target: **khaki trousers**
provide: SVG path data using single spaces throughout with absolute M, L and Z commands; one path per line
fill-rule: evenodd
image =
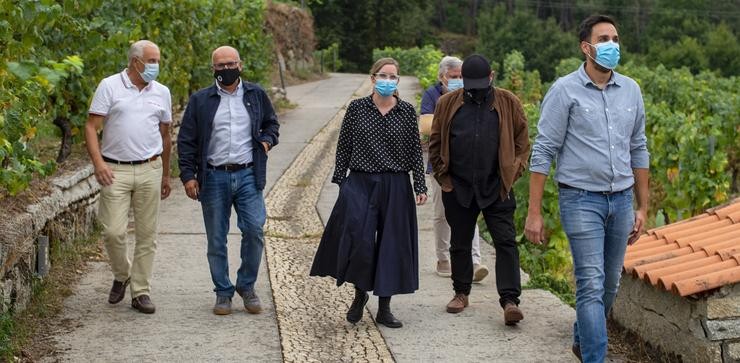
M 433 221 L 435 236 L 436 253 L 438 261 L 450 261 L 450 256 L 449 252 L 450 246 L 450 242 L 451 230 L 445 216 L 445 209 L 442 200 L 442 192 L 441 187 L 437 181 L 432 178 L 429 184 L 431 184 L 431 197 L 434 208 Z M 472 256 L 473 262 L 476 266 L 481 263 L 480 246 L 479 229 L 476 223 L 472 243 Z
M 155 253 L 161 188 L 162 168 L 162 158 L 151 162 L 135 165 L 108 163 L 115 177 L 112 184 L 101 189 L 99 205 L 99 220 L 103 227 L 103 236 L 115 281 L 126 281 L 130 276 L 131 298 L 150 294 L 150 282 Z M 127 237 L 128 218 L 130 205 L 134 212 L 135 242 L 132 260 L 129 256 Z

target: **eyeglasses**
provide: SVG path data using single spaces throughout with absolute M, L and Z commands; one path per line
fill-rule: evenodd
M 216 70 L 230 69 L 234 69 L 238 67 L 241 62 L 239 61 L 234 61 L 230 62 L 220 63 L 213 64 L 213 68 Z
M 373 75 L 378 79 L 383 80 L 388 80 L 395 81 L 399 80 L 400 77 L 398 75 L 392 74 L 381 73 L 377 73 Z

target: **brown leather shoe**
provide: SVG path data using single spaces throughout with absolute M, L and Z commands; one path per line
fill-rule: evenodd
M 140 312 L 147 314 L 153 314 L 155 311 L 155 307 L 148 295 L 141 295 L 132 299 L 131 306 L 136 309 Z
M 469 304 L 468 296 L 464 294 L 460 293 L 456 293 L 452 300 L 447 304 L 446 309 L 447 313 L 459 313 L 463 311 Z
M 577 358 L 579 362 L 583 362 L 582 357 L 580 349 L 580 346 L 578 345 L 573 344 L 572 347 L 572 351 L 573 353 Z
M 523 314 L 516 304 L 512 303 L 506 303 L 504 307 L 504 314 L 505 324 L 510 326 L 512 325 L 516 325 L 519 321 L 523 320 Z
M 126 288 L 130 282 L 130 278 L 123 282 L 120 282 L 116 280 L 113 281 L 113 284 L 109 293 L 109 297 L 108 302 L 111 304 L 116 304 L 123 300 L 125 296 Z

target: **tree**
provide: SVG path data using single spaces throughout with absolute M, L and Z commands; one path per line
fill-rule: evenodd
M 320 3 L 311 3 L 311 9 L 314 17 L 319 40 L 319 46 L 323 48 L 335 42 L 340 44 L 339 54 L 343 61 L 343 70 L 366 72 L 372 63 L 372 49 L 389 46 L 410 47 L 423 45 L 431 36 L 430 19 L 432 15 L 432 7 L 424 0 L 410 0 L 404 1 L 382 0 L 354 1 L 348 0 L 326 0 Z
M 479 38 L 477 51 L 483 54 L 491 61 L 500 61 L 504 55 L 514 50 L 520 51 L 527 60 L 526 67 L 529 70 L 537 69 L 545 80 L 551 80 L 555 74 L 555 68 L 560 59 L 579 55 L 577 38 L 572 34 L 561 31 L 555 20 L 551 18 L 545 21 L 538 19 L 531 13 L 525 10 L 516 10 L 513 15 L 508 14 L 508 10 L 502 4 L 489 11 L 482 12 L 478 18 L 478 32 Z

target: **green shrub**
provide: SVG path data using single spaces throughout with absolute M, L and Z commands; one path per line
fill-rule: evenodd
M 32 1 L 12 0 L 0 3 L 0 192 L 16 193 L 24 189 L 34 174 L 44 176 L 53 168 L 53 162 L 41 162 L 30 150 L 40 124 L 62 116 L 72 123 L 72 133 L 77 141 L 81 140 L 90 97 L 101 79 L 122 70 L 127 65 L 127 52 L 131 43 L 140 39 L 149 39 L 158 44 L 162 54 L 162 71 L 158 80 L 170 88 L 175 107 L 182 106 L 192 92 L 213 82 L 209 65 L 212 50 L 221 45 L 231 45 L 241 51 L 245 78 L 258 83 L 267 80 L 272 57 L 271 42 L 263 30 L 264 0 L 242 0 L 220 1 L 189 0 L 164 2 L 139 0 L 123 1 L 89 0 Z
M 389 47 L 373 50 L 373 61 L 385 57 L 390 57 L 399 62 L 401 74 L 412 75 L 418 78 L 422 88 L 425 89 L 435 83 L 437 80 L 438 67 L 439 63 L 444 56 L 441 51 L 430 45 L 427 45 L 421 48 L 415 47 L 406 49 Z

